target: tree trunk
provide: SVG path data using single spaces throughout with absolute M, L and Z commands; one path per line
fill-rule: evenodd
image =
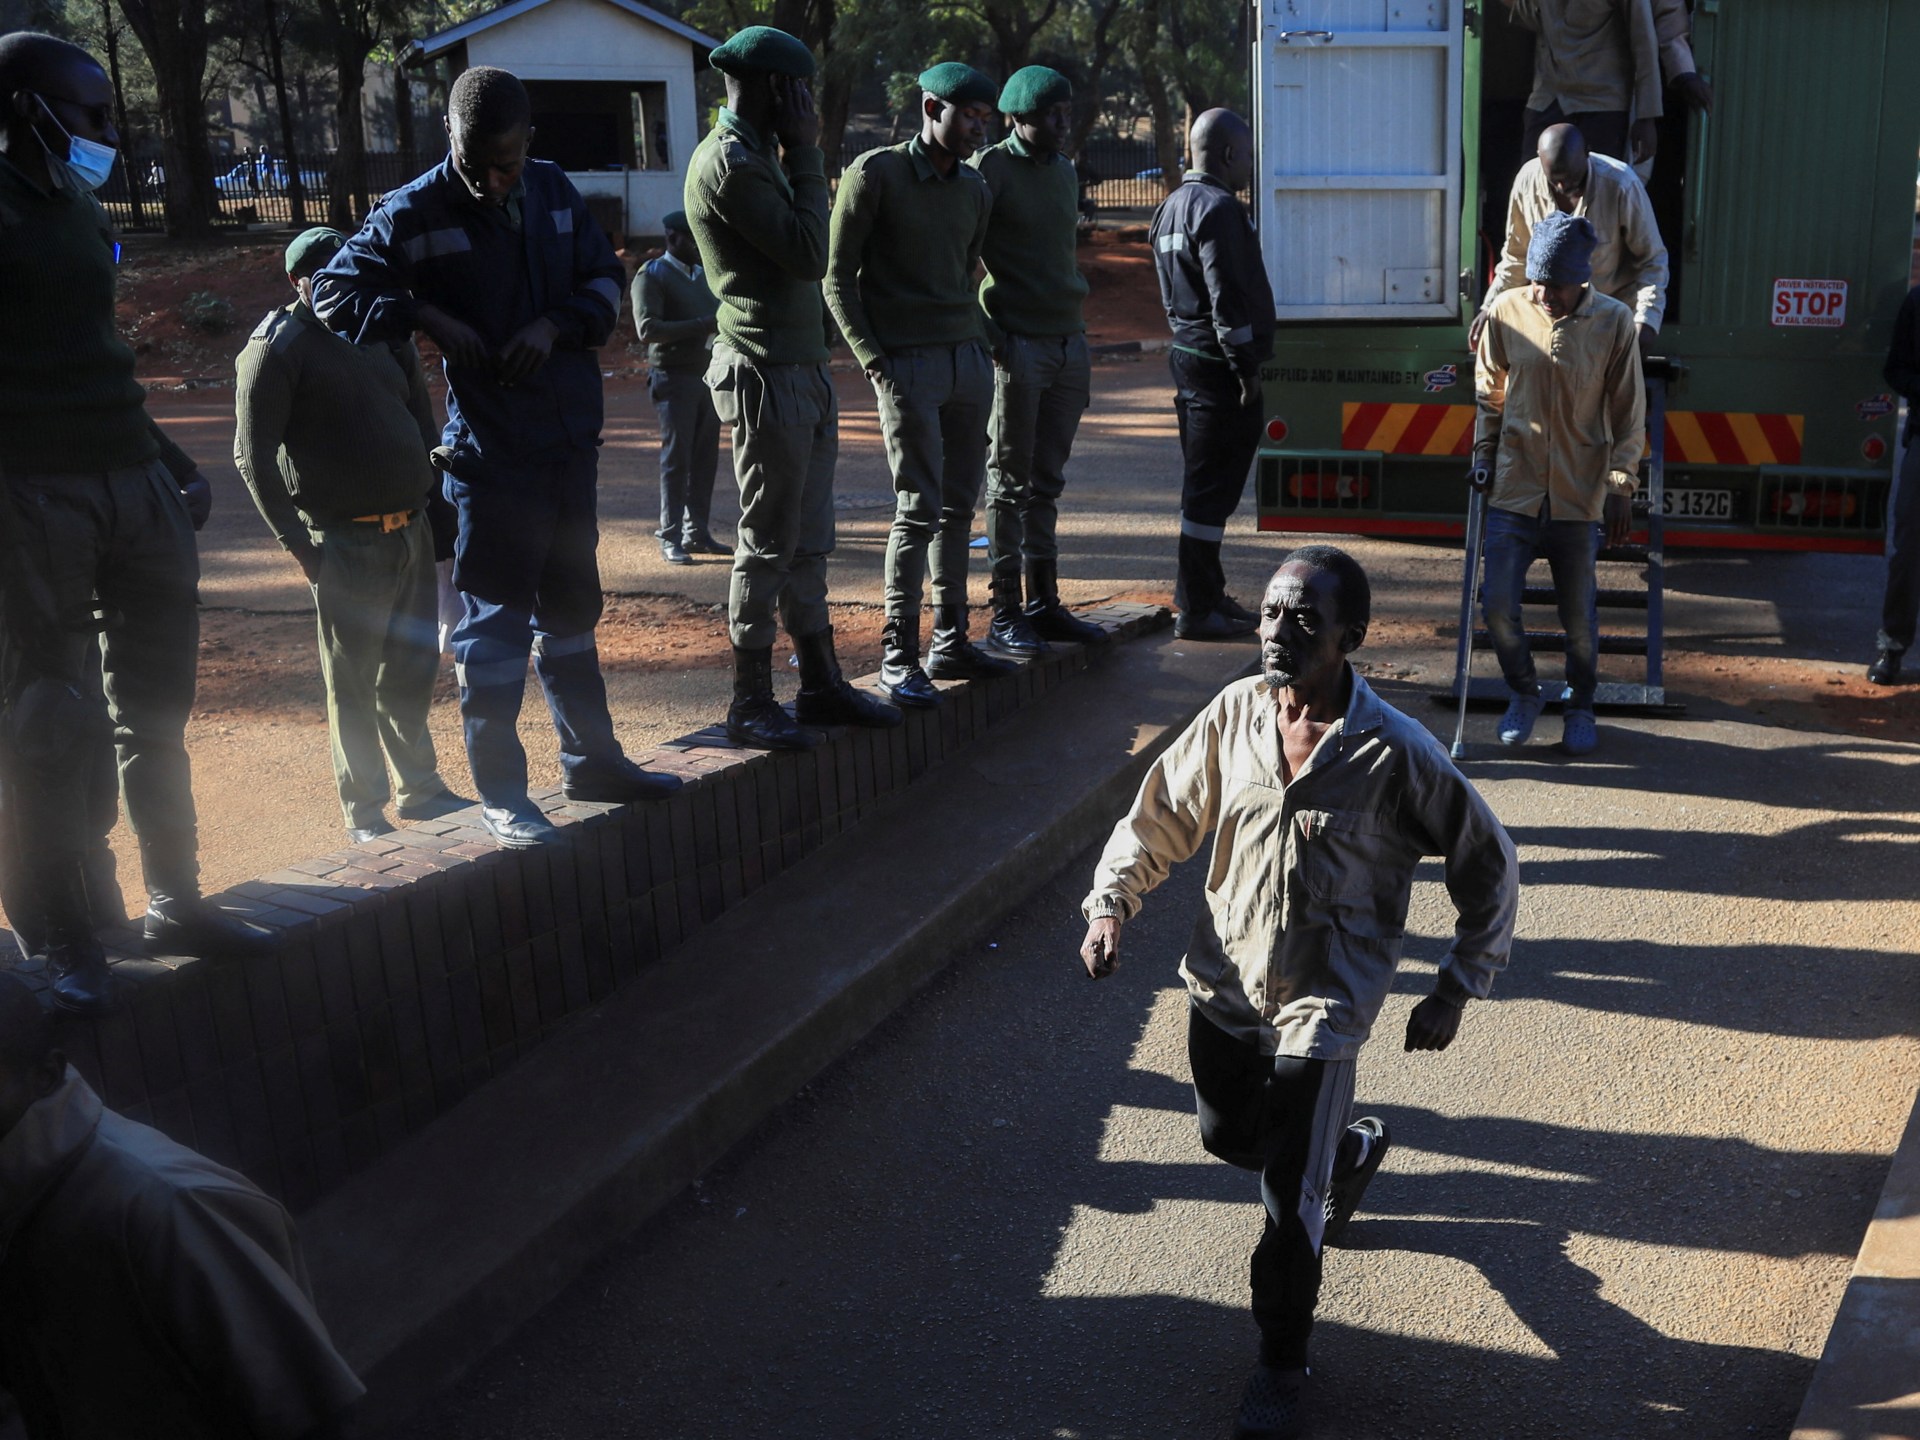
M 351 42 L 337 52 L 337 79 L 339 91 L 336 107 L 337 146 L 329 173 L 328 225 L 351 234 L 368 209 L 366 151 L 362 106 L 365 58 L 369 51 Z
M 144 228 L 144 207 L 140 189 L 140 178 L 135 174 L 127 153 L 131 138 L 127 115 L 119 55 L 118 32 L 108 0 L 100 0 L 103 45 L 108 57 L 110 78 L 114 96 L 116 124 L 120 139 L 122 170 L 126 180 L 130 204 L 130 222 L 134 228 Z
M 1120 45 L 1114 36 L 1114 25 L 1124 6 L 1125 0 L 1106 0 L 1105 5 L 1099 10 L 1094 29 L 1092 49 L 1084 67 L 1077 87 L 1076 116 L 1071 135 L 1070 150 L 1075 157 L 1081 154 L 1100 113 L 1104 74 Z
M 283 161 L 287 172 L 287 192 L 292 226 L 304 230 L 307 226 L 306 193 L 299 150 L 287 88 L 277 0 L 263 0 L 266 48 L 279 123 Z
M 820 100 L 821 130 L 820 142 L 825 156 L 826 171 L 830 177 L 838 174 L 841 168 L 841 159 L 850 112 L 852 95 L 850 87 L 844 84 L 835 84 L 828 87 Z
M 1154 132 L 1156 157 L 1160 172 L 1160 182 L 1163 192 L 1170 193 L 1180 185 L 1182 178 L 1183 137 L 1176 119 L 1165 78 L 1156 62 L 1140 67 L 1140 86 L 1148 101 L 1150 117 Z
M 154 75 L 163 133 L 163 163 L 166 171 L 165 228 L 170 237 L 203 238 L 212 235 L 217 198 L 203 91 L 208 48 L 206 0 L 120 0 L 121 11 L 147 54 Z

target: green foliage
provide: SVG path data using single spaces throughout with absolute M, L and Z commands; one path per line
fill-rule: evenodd
M 209 292 L 197 291 L 189 295 L 178 307 L 181 320 L 192 328 L 209 335 L 223 334 L 231 329 L 235 320 L 235 308 L 227 298 Z

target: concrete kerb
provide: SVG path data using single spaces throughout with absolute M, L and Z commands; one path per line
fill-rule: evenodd
M 548 1043 L 321 1201 L 301 1222 L 321 1311 L 370 1391 L 356 1430 L 384 1435 L 542 1307 L 596 1256 L 664 1205 L 1106 830 L 1155 756 L 1222 685 L 1253 667 L 1248 648 L 1187 645 L 1168 635 L 1136 643 L 895 796 L 870 818 L 814 853 L 692 937 L 676 956 L 557 1030 Z
M 1790 1440 L 1920 1440 L 1920 1102 L 1917 1098 L 1794 1428 Z

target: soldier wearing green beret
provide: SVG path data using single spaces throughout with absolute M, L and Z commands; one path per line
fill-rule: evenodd
M 985 238 L 992 199 L 978 172 L 962 162 L 984 145 L 998 90 L 971 66 L 946 61 L 920 74 L 922 131 L 904 144 L 870 151 L 854 160 L 842 177 L 834 212 L 826 293 L 837 323 L 873 385 L 897 498 L 885 561 L 885 605 L 881 689 L 905 706 L 933 707 L 940 698 L 929 678 L 966 679 L 1007 672 L 1012 664 L 975 648 L 967 639 L 968 534 L 984 480 L 987 417 L 992 401 L 992 367 L 972 278 Z M 929 572 L 935 610 L 935 633 L 923 670 L 919 654 L 921 587 Z
M 772 27 L 754 25 L 714 49 L 709 62 L 726 77 L 727 104 L 691 159 L 685 191 L 686 218 L 718 303 L 718 336 L 706 377 L 720 419 L 732 429 L 734 467 L 741 505 L 729 608 L 736 677 L 725 729 L 736 743 L 764 748 L 804 748 L 818 742 L 806 725 L 854 724 L 882 727 L 901 724 L 899 711 L 847 683 L 836 660 L 827 598 L 826 560 L 834 545 L 833 475 L 837 457 L 837 403 L 829 375 L 825 309 L 820 284 L 828 263 L 829 197 L 811 88 L 815 59 L 797 39 Z M 794 643 L 802 670 L 792 717 L 778 704 L 771 684 L 777 613 Z
M 1012 135 L 978 155 L 973 162 L 993 198 L 982 258 L 987 272 L 979 296 L 995 345 L 995 392 L 990 428 L 987 517 L 993 612 L 988 644 L 1004 653 L 1022 656 L 1043 652 L 1049 640 L 1099 643 L 1107 632 L 1074 616 L 1058 599 L 1057 506 L 1080 417 L 1090 402 L 1090 362 L 1081 307 L 1089 286 L 1077 267 L 1078 185 L 1073 162 L 1062 153 L 1074 122 L 1071 84 L 1059 71 L 1033 64 L 1013 73 L 999 95 L 999 109 L 1015 121 Z
M 285 253 L 285 272 L 296 300 L 262 319 L 237 358 L 235 464 L 273 535 L 297 562 L 313 591 L 337 793 L 350 842 L 371 839 L 392 829 L 385 816 L 391 764 L 401 819 L 435 819 L 473 802 L 450 792 L 440 776 L 427 720 L 439 667 L 435 549 L 430 511 L 440 487 L 429 457 L 440 432 L 414 343 L 356 345 L 321 325 L 311 307 L 312 276 L 346 243 L 342 233 L 319 226 L 300 235 Z
M 719 423 L 704 377 L 711 356 L 718 304 L 711 291 L 684 210 L 663 215 L 664 253 L 640 266 L 630 285 L 638 339 L 648 344 L 649 387 L 660 425 L 661 551 L 669 564 L 687 564 L 694 554 L 733 554 L 732 550 L 716 542 L 710 531 L 710 507 L 718 460 Z

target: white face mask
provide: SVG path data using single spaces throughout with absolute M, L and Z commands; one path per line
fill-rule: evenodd
M 35 99 L 69 143 L 68 156 L 63 160 L 54 154 L 43 138 L 36 134 L 45 149 L 56 180 L 75 191 L 90 192 L 103 186 L 110 176 L 118 153 L 113 147 L 72 135 L 53 113 L 44 98 L 36 95 Z

